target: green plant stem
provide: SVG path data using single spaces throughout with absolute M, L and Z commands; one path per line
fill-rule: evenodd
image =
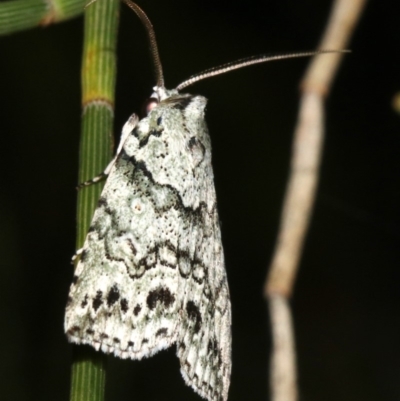
M 39 26 L 45 26 L 51 24 L 60 22 L 80 15 L 83 11 L 87 0 L 18 0 L 14 1 L 0 2 L 0 35 L 11 34 L 20 31 Z
M 85 12 L 85 31 L 82 70 L 82 104 L 83 108 L 79 174 L 79 182 L 85 181 L 99 174 L 111 159 L 112 155 L 112 135 L 114 98 L 116 75 L 116 46 L 119 0 L 102 0 L 96 2 L 88 7 Z M 75 346 L 73 359 L 70 401 L 104 401 L 106 355 L 84 346 Z M 78 224 L 77 231 L 77 249 L 83 245 L 103 184 L 94 184 L 79 191 L 77 215 Z

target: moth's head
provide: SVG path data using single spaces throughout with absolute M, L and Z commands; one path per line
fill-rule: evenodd
M 161 102 L 167 99 L 173 95 L 177 95 L 179 93 L 178 91 L 174 89 L 172 90 L 168 90 L 161 86 L 155 86 L 153 89 L 154 91 L 151 96 L 147 100 L 144 105 L 143 110 L 143 114 L 146 116 Z

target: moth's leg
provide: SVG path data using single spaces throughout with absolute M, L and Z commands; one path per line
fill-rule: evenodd
M 128 120 L 124 125 L 122 131 L 120 140 L 115 156 L 107 166 L 103 172 L 96 176 L 91 179 L 81 183 L 77 187 L 77 189 L 87 186 L 89 186 L 102 180 L 106 178 L 110 172 L 121 151 L 126 140 L 129 135 L 133 130 L 136 126 L 139 120 L 138 116 L 135 113 L 130 116 Z
M 71 260 L 71 264 L 74 264 L 78 257 L 82 254 L 83 250 L 83 248 L 81 248 L 77 250 L 73 256 Z

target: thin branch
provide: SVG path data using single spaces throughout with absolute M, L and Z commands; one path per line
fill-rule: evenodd
M 286 192 L 278 237 L 275 251 L 264 288 L 264 296 L 268 301 L 272 320 L 273 349 L 271 359 L 271 401 L 297 401 L 295 347 L 288 300 L 291 296 L 305 237 L 308 229 L 318 181 L 320 160 L 324 138 L 324 99 L 328 94 L 343 54 L 335 53 L 328 55 L 318 55 L 314 57 L 301 84 L 302 96 L 298 120 L 294 138 L 290 177 Z M 319 49 L 345 49 L 365 5 L 366 0 L 337 0 L 334 4 L 329 22 L 322 40 Z M 275 327 L 279 322 L 279 327 Z
M 392 102 L 392 106 L 395 112 L 400 113 L 400 94 L 398 91 L 393 97 Z
M 271 318 L 271 323 L 273 346 L 274 351 L 271 357 L 271 364 L 270 385 L 272 392 L 271 400 L 275 401 L 291 401 L 297 399 L 297 384 L 296 357 L 294 343 L 291 312 L 288 299 L 278 294 L 275 294 L 269 297 L 269 310 Z

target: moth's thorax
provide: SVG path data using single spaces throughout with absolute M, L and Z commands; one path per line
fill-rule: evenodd
M 179 92 L 176 90 L 175 89 L 169 90 L 164 87 L 158 86 L 156 86 L 152 88 L 154 91 L 151 97 L 156 99 L 160 102 L 174 95 L 179 95 Z
M 155 181 L 164 185 L 169 185 L 179 191 L 184 207 L 193 206 L 197 208 L 201 200 L 198 194 L 206 179 L 212 179 L 213 175 L 211 165 L 211 143 L 204 117 L 204 111 L 207 100 L 202 96 L 186 94 L 179 94 L 176 90 L 168 91 L 168 95 L 150 111 L 148 115 L 139 122 L 124 145 L 124 152 L 129 157 L 134 156 L 137 161 L 146 163 L 147 169 Z M 209 185 L 206 192 L 207 204 L 212 209 L 215 196 L 213 187 Z
M 154 91 L 150 98 L 156 99 L 160 104 L 175 104 L 177 108 L 181 102 L 180 109 L 185 111 L 194 113 L 194 117 L 197 113 L 200 116 L 204 117 L 204 113 L 207 100 L 205 97 L 198 95 L 193 95 L 185 93 L 180 93 L 175 89 L 169 90 L 162 87 L 154 87 L 153 89 Z

